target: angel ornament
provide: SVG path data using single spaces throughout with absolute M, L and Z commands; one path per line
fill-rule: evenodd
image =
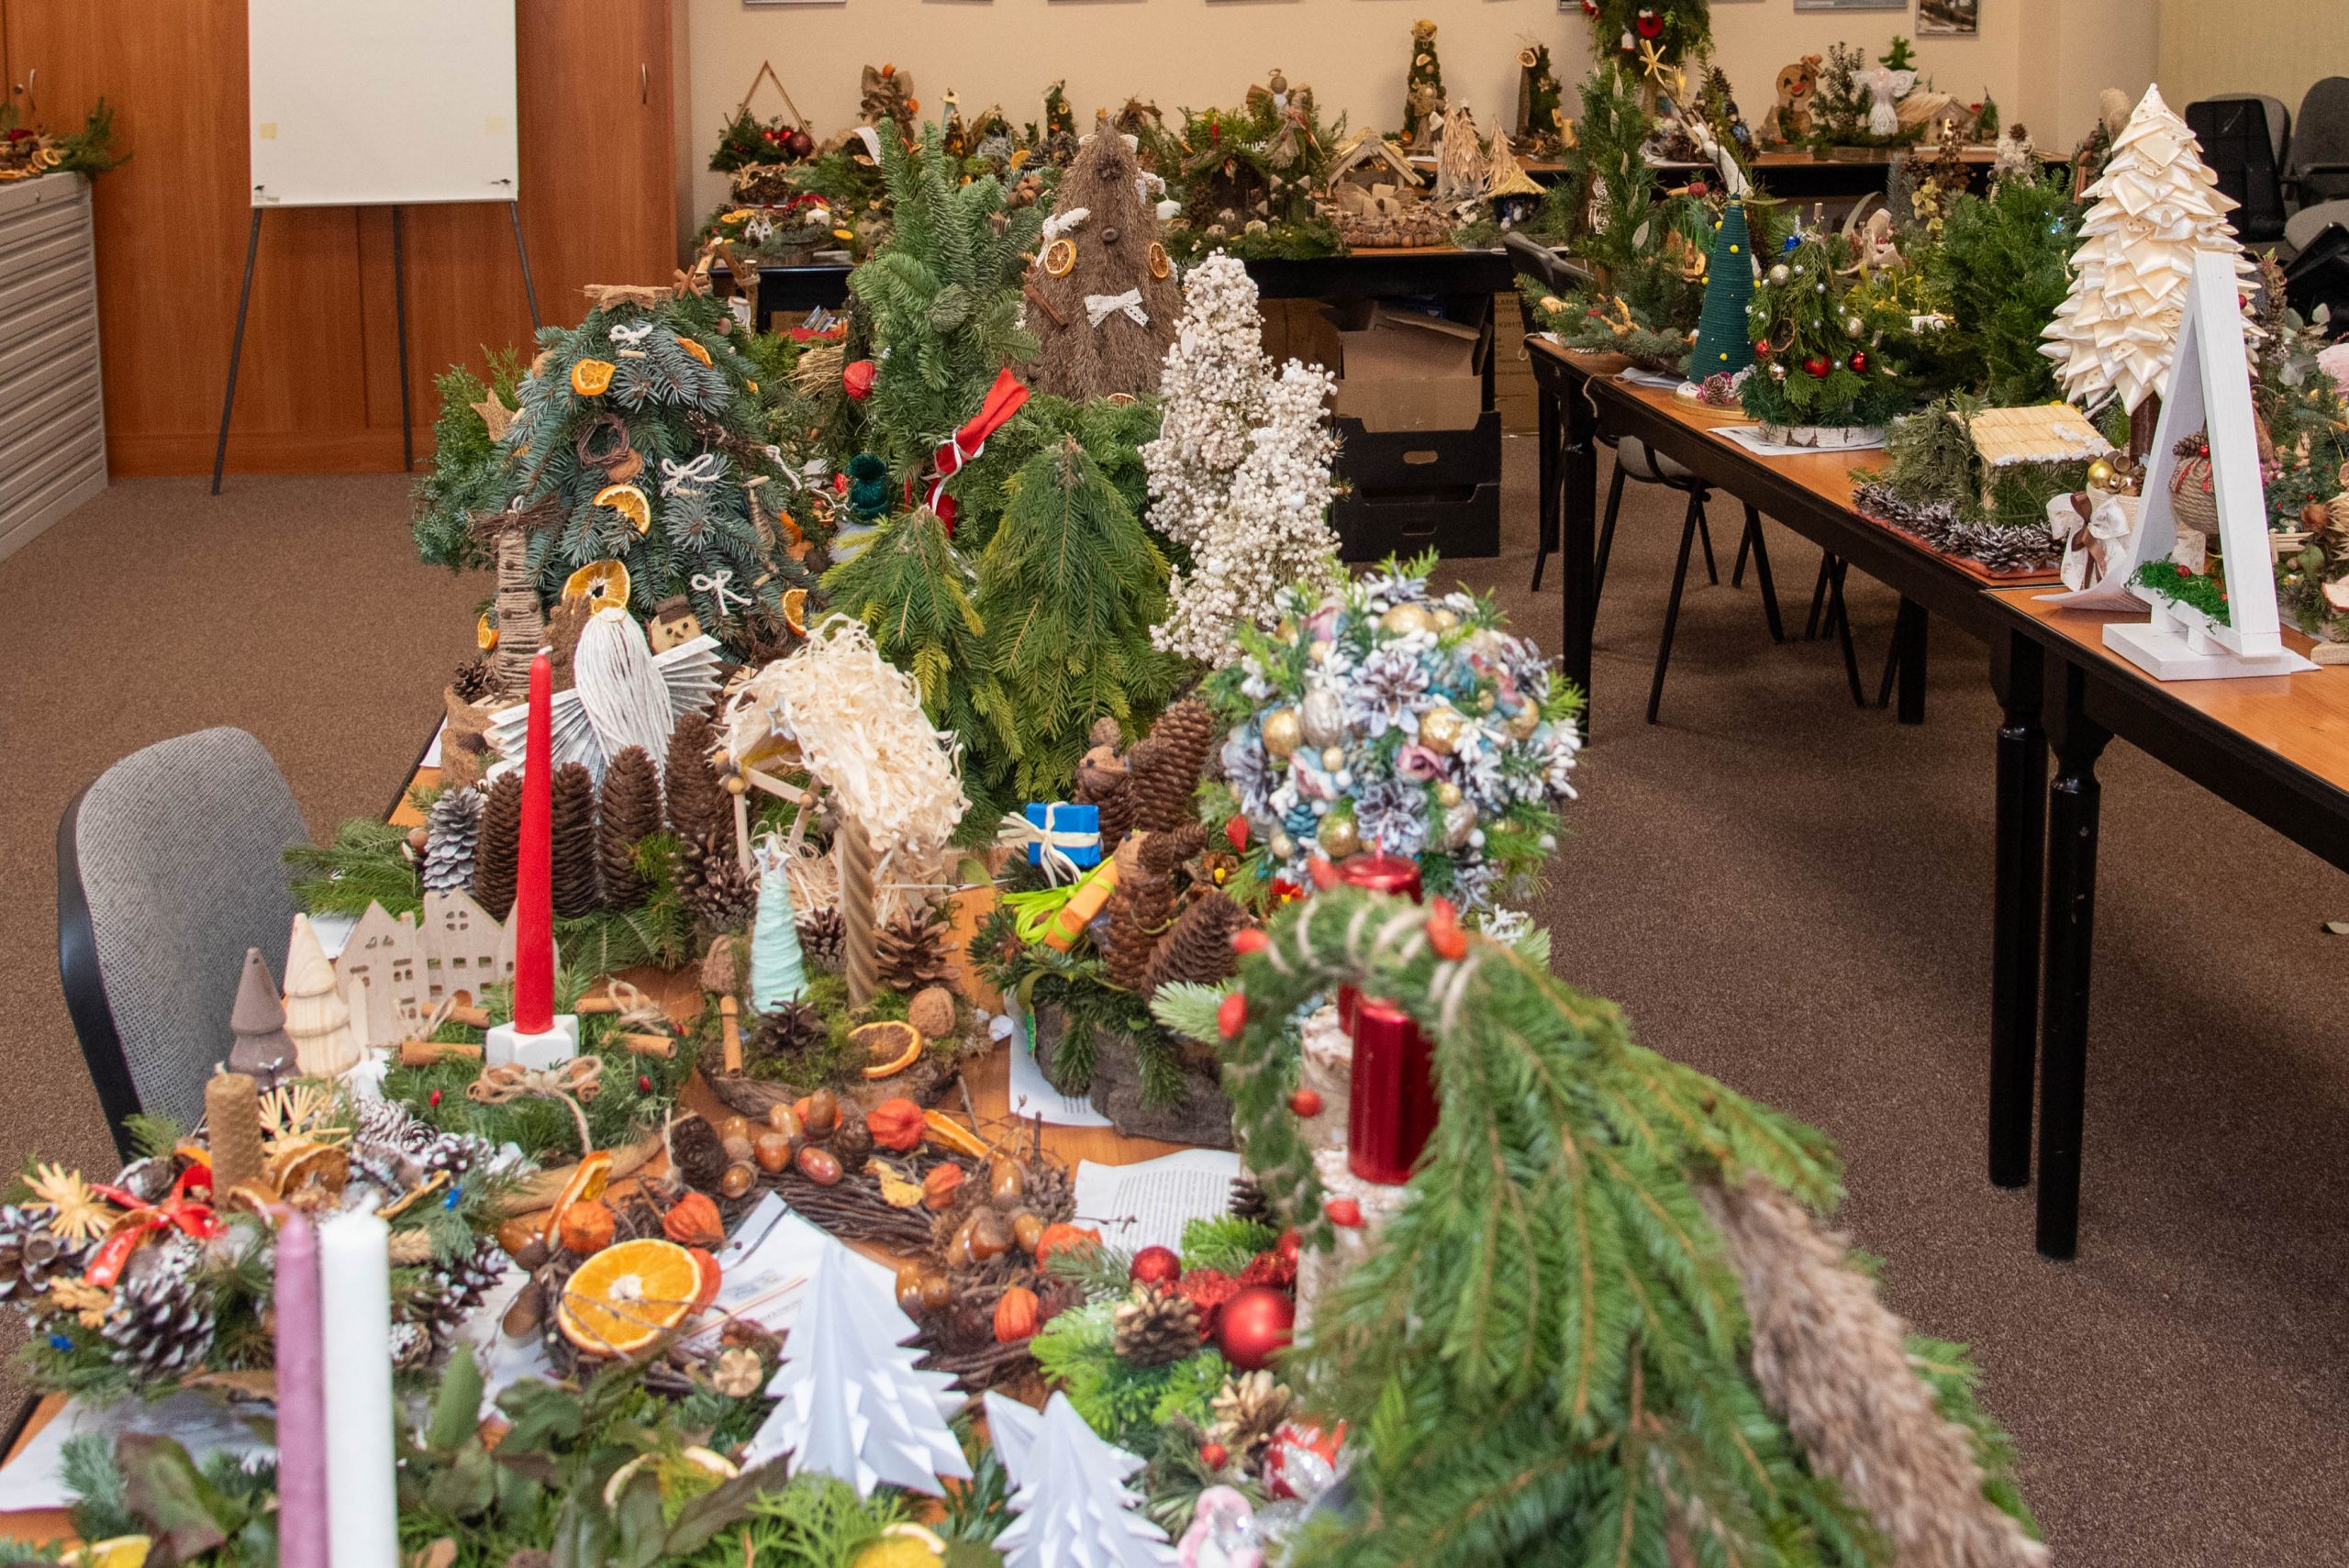
M 551 720 L 554 762 L 584 763 L 599 784 L 609 760 L 629 745 L 643 746 L 657 762 L 663 758 L 676 717 L 707 706 L 718 683 L 719 663 L 716 640 L 704 634 L 653 653 L 643 629 L 626 610 L 616 606 L 596 611 L 583 628 L 573 660 L 574 686 L 553 696 Z M 486 734 L 491 746 L 506 760 L 494 773 L 518 762 L 524 748 L 528 705 L 518 704 L 495 713 Z
M 1881 64 L 1855 73 L 1854 82 L 1869 94 L 1871 101 L 1868 121 L 1869 130 L 1875 135 L 1887 137 L 1897 134 L 1901 128 L 1897 104 L 1917 85 L 1917 72 L 1912 70 L 1894 70 Z

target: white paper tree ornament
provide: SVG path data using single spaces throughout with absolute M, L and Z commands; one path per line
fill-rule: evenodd
M 820 1255 L 768 1392 L 782 1401 L 751 1441 L 746 1469 L 789 1452 L 791 1473 L 818 1472 L 850 1482 L 865 1497 L 880 1484 L 940 1496 L 940 1478 L 970 1479 L 971 1470 L 945 1418 L 961 1401 L 950 1391 L 952 1374 L 914 1369 L 921 1351 L 902 1347 L 917 1330 L 882 1284 L 864 1270 L 844 1246 L 833 1240 Z
M 1145 1462 L 1096 1435 L 1063 1394 L 1054 1394 L 1041 1413 L 991 1391 L 985 1396 L 990 1433 L 1014 1487 L 1009 1507 L 1018 1517 L 995 1542 L 1008 1568 L 1167 1568 L 1177 1561 L 1163 1531 L 1137 1511 L 1142 1496 L 1124 1483 Z

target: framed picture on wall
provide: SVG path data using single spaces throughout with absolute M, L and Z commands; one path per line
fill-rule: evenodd
M 1978 31 L 1979 0 L 1919 0 L 1918 29 L 1919 35 L 1976 35 Z

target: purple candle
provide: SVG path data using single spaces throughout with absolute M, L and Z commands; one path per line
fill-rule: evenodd
M 279 1514 L 279 1562 L 282 1568 L 329 1568 L 329 1550 L 324 1379 L 323 1327 L 316 1232 L 308 1217 L 294 1211 L 282 1222 L 276 1241 L 274 1295 Z

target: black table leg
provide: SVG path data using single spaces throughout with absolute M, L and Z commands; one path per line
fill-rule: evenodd
M 1558 487 L 1559 394 L 1546 386 L 1540 389 L 1538 399 L 1538 528 L 1537 556 L 1531 584 L 1531 592 L 1540 591 L 1547 556 L 1559 546 Z
M 1764 603 L 1766 623 L 1773 643 L 1784 643 L 1785 636 L 1780 606 L 1776 595 L 1775 584 L 1759 513 L 1750 502 L 1745 506 L 1745 540 L 1741 546 L 1741 556 L 1750 544 L 1758 587 Z
M 1578 388 L 1568 388 L 1559 395 L 1560 436 L 1559 459 L 1562 612 L 1563 630 L 1560 655 L 1564 675 L 1586 695 L 1585 734 L 1588 738 L 1591 717 L 1587 703 L 1591 695 L 1597 498 L 1596 411 L 1588 395 Z
M 1924 717 L 1928 658 L 1929 617 L 1923 606 L 1903 596 L 1896 619 L 1895 639 L 1898 660 L 1898 721 L 1903 724 L 1922 724 Z
M 1993 641 L 1992 682 L 2003 711 L 1997 739 L 1993 961 L 1988 1128 L 1988 1176 L 1997 1186 L 2021 1187 L 2030 1180 L 2033 1083 L 2036 1064 L 2043 873 L 2044 864 L 2047 743 L 2041 721 L 2044 655 L 2038 642 L 2018 631 Z
M 2070 1259 L 2076 1250 L 2085 1083 L 2085 1058 L 2089 1012 L 2096 858 L 2100 797 L 2094 764 L 2111 736 L 2085 713 L 2085 682 L 2079 669 L 2067 663 L 2052 674 L 2046 728 L 2057 760 L 2048 813 L 2047 917 L 2042 1046 L 2037 1248 L 2048 1259 Z

